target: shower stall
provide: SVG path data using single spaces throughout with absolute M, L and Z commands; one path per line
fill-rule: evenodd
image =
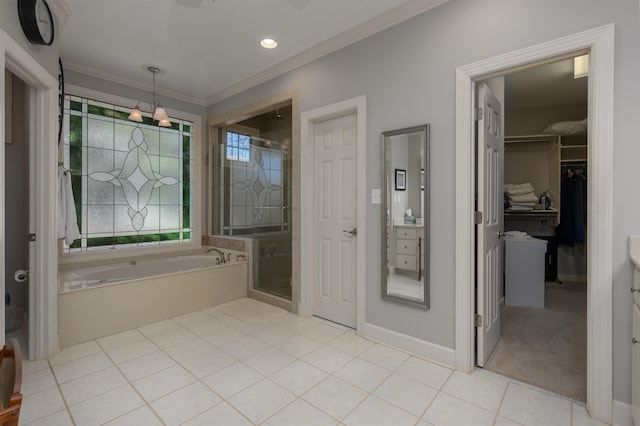
M 291 202 L 292 192 L 291 177 L 292 173 L 291 138 L 291 107 L 284 106 L 238 123 L 220 128 L 217 162 L 214 172 L 214 184 L 218 184 L 216 210 L 217 234 L 253 238 L 253 289 L 268 293 L 288 300 L 292 300 L 292 239 Z

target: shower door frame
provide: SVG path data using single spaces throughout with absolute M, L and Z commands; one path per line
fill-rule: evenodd
M 213 234 L 218 228 L 220 210 L 215 203 L 222 199 L 219 186 L 217 182 L 217 166 L 220 160 L 219 139 L 219 132 L 221 128 L 235 124 L 273 109 L 287 105 L 291 105 L 292 111 L 291 148 L 291 187 L 290 226 L 292 237 L 292 266 L 291 278 L 292 296 L 290 300 L 267 293 L 253 287 L 252 277 L 253 275 L 251 263 L 249 267 L 249 274 L 248 295 L 253 298 L 282 308 L 297 314 L 300 297 L 300 203 L 299 196 L 300 192 L 299 139 L 300 120 L 299 99 L 299 90 L 291 90 L 215 116 L 208 119 L 208 139 L 207 168 L 208 172 L 207 211 L 207 234 Z

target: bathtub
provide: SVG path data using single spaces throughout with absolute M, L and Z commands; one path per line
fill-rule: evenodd
M 129 260 L 120 263 L 67 270 L 61 270 L 59 275 L 58 316 L 59 344 L 62 348 L 192 312 L 247 296 L 247 262 L 232 253 L 230 262 L 219 264 L 218 255 L 202 254 L 183 255 L 141 260 Z

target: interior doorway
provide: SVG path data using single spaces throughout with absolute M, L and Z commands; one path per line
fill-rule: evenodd
M 588 75 L 574 76 L 574 57 L 564 58 L 537 64 L 493 80 L 493 85 L 504 84 L 504 198 L 503 229 L 505 236 L 502 245 L 503 282 L 499 290 L 501 311 L 501 337 L 483 367 L 499 374 L 584 402 L 587 395 L 587 281 L 586 257 L 587 187 L 587 147 Z
M 5 160 L 4 177 L 7 184 L 5 191 L 5 200 L 11 200 L 11 208 L 5 211 L 5 222 L 6 242 L 12 249 L 6 250 L 4 259 L 5 269 L 5 339 L 12 337 L 17 339 L 24 354 L 29 354 L 29 276 L 30 262 L 28 237 L 30 226 L 30 149 L 28 129 L 29 123 L 28 88 L 26 83 L 9 71 L 5 69 L 5 105 L 9 106 L 5 111 L 5 139 L 4 148 Z
M 474 249 L 475 245 L 474 202 L 476 165 L 474 161 L 475 131 L 473 125 L 474 89 L 477 82 L 513 69 L 564 55 L 572 55 L 582 50 L 590 52 L 589 107 L 588 117 L 589 137 L 588 150 L 591 169 L 588 191 L 589 213 L 586 232 L 591 236 L 587 258 L 588 301 L 587 354 L 587 410 L 591 416 L 610 423 L 613 415 L 612 362 L 612 337 L 610 332 L 612 325 L 612 186 L 614 59 L 614 25 L 606 25 L 458 67 L 456 71 L 456 168 L 455 264 L 456 308 L 455 364 L 458 371 L 471 372 L 475 367 L 475 329 L 471 327 L 475 311 L 475 270 Z

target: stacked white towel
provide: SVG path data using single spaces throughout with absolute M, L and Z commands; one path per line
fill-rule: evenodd
M 535 193 L 535 189 L 531 183 L 525 183 L 521 184 L 505 184 L 505 191 L 509 205 L 511 210 L 533 210 L 538 199 Z

